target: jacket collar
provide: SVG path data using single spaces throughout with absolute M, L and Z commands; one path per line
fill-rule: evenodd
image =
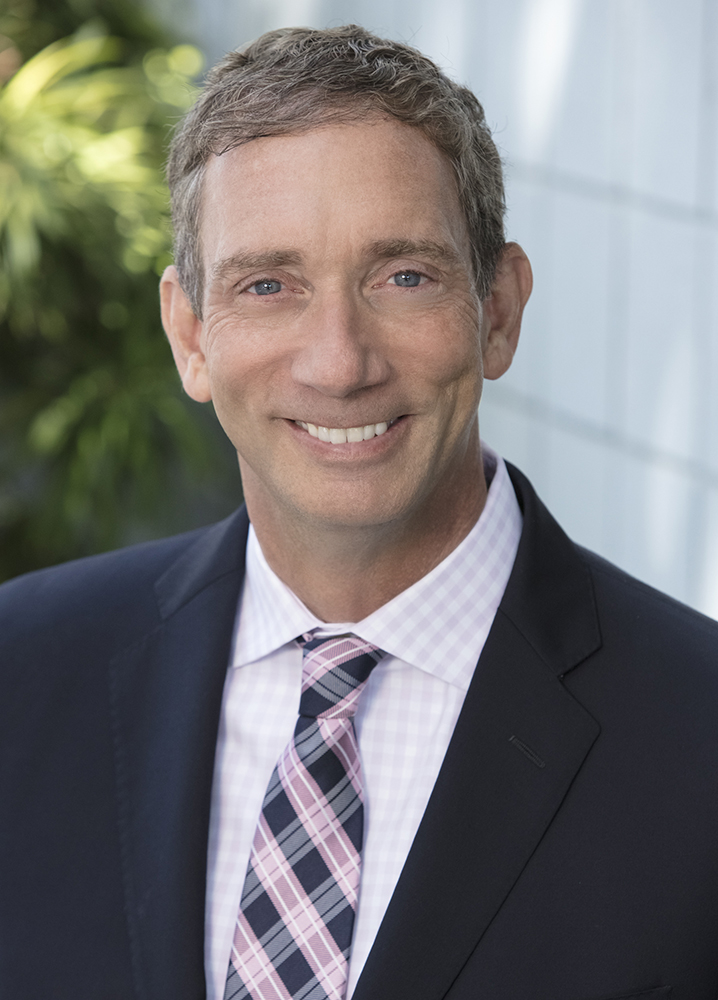
M 515 563 L 500 609 L 521 633 L 549 669 L 560 675 L 567 673 L 601 646 L 601 637 L 591 575 L 577 548 L 558 525 L 536 494 L 528 480 L 517 468 L 506 463 L 524 518 L 524 528 Z

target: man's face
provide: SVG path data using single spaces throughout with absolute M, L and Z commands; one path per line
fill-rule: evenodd
M 396 122 L 379 119 L 356 124 L 324 127 L 304 134 L 256 140 L 210 160 L 205 174 L 201 237 L 206 280 L 202 323 L 197 332 L 198 350 L 183 382 L 193 398 L 213 401 L 219 419 L 238 452 L 249 511 L 269 504 L 276 515 L 328 526 L 371 526 L 407 519 L 419 522 L 452 483 L 447 504 L 463 490 L 477 489 L 480 475 L 477 412 L 482 383 L 482 310 L 473 286 L 467 232 L 450 163 L 420 132 Z

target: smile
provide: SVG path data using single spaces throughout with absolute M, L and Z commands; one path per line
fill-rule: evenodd
M 334 444 L 341 444 L 365 441 L 384 434 L 395 421 L 394 419 L 387 422 L 381 422 L 357 427 L 343 428 L 329 428 L 297 420 L 293 422 L 306 431 L 312 436 L 324 442 Z

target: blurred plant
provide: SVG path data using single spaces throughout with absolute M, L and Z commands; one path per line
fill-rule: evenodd
M 123 40 L 125 64 L 140 62 L 149 49 L 167 46 L 166 35 L 146 13 L 146 4 L 140 4 L 135 0 L 0 0 L 0 32 L 19 52 L 22 63 L 53 42 L 71 36 L 81 26 L 91 22 L 104 28 L 105 33 Z
M 227 481 L 211 415 L 183 398 L 158 319 L 157 276 L 170 260 L 170 227 L 161 167 L 169 127 L 194 98 L 191 81 L 202 68 L 202 56 L 192 45 L 146 49 L 140 62 L 120 38 L 109 36 L 100 24 L 90 23 L 69 38 L 53 42 L 20 66 L 0 89 L 0 577 L 188 524 L 179 504 L 181 479 Z M 0 70 L 14 64 L 0 53 Z

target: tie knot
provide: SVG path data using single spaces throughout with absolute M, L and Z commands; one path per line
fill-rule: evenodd
M 321 638 L 313 637 L 310 632 L 297 640 L 303 652 L 302 689 L 299 710 L 300 716 L 319 718 L 344 718 L 354 716 L 360 694 L 374 666 L 385 655 L 382 650 L 352 634 Z

